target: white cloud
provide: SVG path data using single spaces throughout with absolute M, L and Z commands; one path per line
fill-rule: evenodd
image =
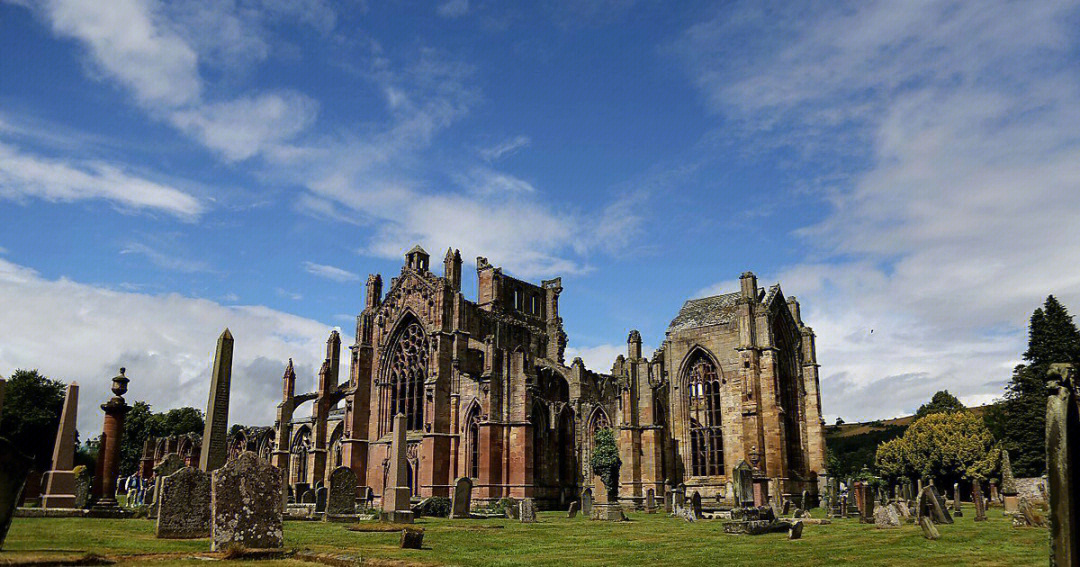
M 23 152 L 13 146 L 0 142 L 0 197 L 15 200 L 37 198 L 52 202 L 68 202 L 90 199 L 106 200 L 123 209 L 134 209 L 162 211 L 184 220 L 195 220 L 204 210 L 202 203 L 192 195 L 178 189 L 129 174 L 117 166 L 100 160 L 72 161 L 53 159 Z
M 440 5 L 437 10 L 440 16 L 451 18 L 455 18 L 465 15 L 469 9 L 469 4 L 468 0 L 448 0 Z
M 947 388 L 965 400 L 982 401 L 1002 393 L 1001 387 L 1024 348 L 1026 319 L 1050 292 L 1080 309 L 1080 275 L 1064 267 L 1080 263 L 1080 242 L 1063 236 L 1080 218 L 1080 82 L 1066 62 L 1076 40 L 1067 24 L 1076 16 L 1075 5 L 1049 2 L 1033 6 L 1002 2 L 962 3 L 855 3 L 814 14 L 788 9 L 741 8 L 690 29 L 682 46 L 707 101 L 728 120 L 748 126 L 743 133 L 751 143 L 786 144 L 801 150 L 836 152 L 848 163 L 848 183 L 832 187 L 826 195 L 832 208 L 823 221 L 798 233 L 816 246 L 823 260 L 791 266 L 778 275 L 786 291 L 804 300 L 804 318 L 818 332 L 825 414 L 858 419 L 896 415 L 914 410 L 937 390 Z M 850 172 L 851 163 L 863 160 L 866 166 Z
M 276 404 L 280 398 L 282 373 L 289 357 L 294 358 L 301 383 L 297 389 L 313 389 L 315 373 L 321 363 L 330 327 L 319 322 L 259 306 L 225 306 L 212 301 L 173 294 L 155 295 L 115 291 L 64 279 L 49 280 L 30 269 L 0 259 L 0 309 L 5 315 L 5 325 L 0 326 L 0 375 L 7 375 L 19 368 L 36 368 L 49 377 L 81 384 L 78 426 L 82 437 L 100 431 L 102 415 L 98 406 L 109 398 L 109 381 L 123 365 L 131 379 L 127 401 L 145 400 L 158 410 L 188 405 L 205 410 L 215 343 L 222 330 L 228 326 L 235 338 L 230 414 L 231 423 L 270 425 L 273 421 Z
M 512 155 L 521 149 L 528 147 L 531 142 L 529 137 L 523 135 L 519 135 L 503 141 L 493 146 L 480 149 L 479 154 L 486 161 L 494 161 L 506 156 Z
M 193 109 L 177 111 L 171 114 L 170 121 L 178 128 L 198 140 L 205 146 L 218 152 L 230 161 L 244 160 L 271 149 L 280 144 L 293 138 L 311 125 L 317 113 L 318 105 L 313 99 L 295 92 L 283 91 L 272 93 L 263 93 L 256 96 L 239 98 L 225 102 L 202 105 Z
M 566 360 L 571 361 L 577 357 L 581 357 L 587 369 L 601 373 L 610 373 L 617 357 L 621 355 L 626 358 L 628 351 L 627 344 L 601 344 L 588 347 L 576 347 L 568 345 L 565 354 Z M 642 345 L 642 353 L 646 358 L 650 358 L 655 349 L 646 345 Z
M 305 261 L 303 264 L 306 271 L 311 274 L 324 278 L 339 282 L 346 282 L 357 281 L 360 279 L 358 275 L 354 273 L 337 267 Z
M 204 272 L 211 271 L 209 266 L 206 262 L 195 260 L 191 260 L 164 253 L 141 242 L 130 242 L 119 252 L 122 254 L 134 254 L 146 257 L 150 262 L 159 267 L 170 270 L 187 273 Z

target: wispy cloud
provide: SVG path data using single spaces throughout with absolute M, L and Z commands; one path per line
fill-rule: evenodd
M 204 205 L 193 196 L 181 190 L 130 174 L 119 166 L 100 160 L 70 161 L 51 158 L 25 152 L 11 145 L 0 142 L 0 197 L 15 200 L 35 198 L 53 202 L 69 202 L 92 199 L 105 200 L 124 210 L 140 210 L 161 211 L 187 221 L 196 220 L 204 211 Z
M 825 197 L 833 208 L 823 221 L 799 232 L 823 260 L 794 265 L 778 274 L 785 290 L 805 300 L 804 318 L 818 330 L 825 412 L 858 418 L 908 412 L 944 386 L 974 400 L 1001 393 L 1000 382 L 1023 350 L 1027 317 L 1049 292 L 1060 295 L 1068 304 L 1080 305 L 1080 274 L 1059 268 L 1080 263 L 1080 243 L 1056 237 L 1054 227 L 1072 226 L 1080 216 L 1080 83 L 1069 60 L 1077 5 L 1059 1 L 1024 6 L 1008 2 L 920 2 L 912 3 L 851 3 L 803 9 L 792 5 L 743 5 L 722 9 L 715 19 L 693 26 L 683 39 L 683 53 L 706 100 L 728 123 L 746 126 L 739 134 L 747 144 L 786 144 L 812 153 L 829 152 L 846 155 L 844 182 L 829 182 Z M 721 57 L 736 44 L 740 57 Z
M 134 254 L 144 256 L 153 264 L 161 268 L 173 271 L 188 273 L 207 272 L 211 271 L 210 265 L 203 261 L 186 259 L 178 256 L 167 254 L 140 242 L 130 242 L 121 249 L 120 254 Z
M 519 135 L 512 138 L 507 139 L 495 145 L 480 149 L 479 154 L 484 160 L 489 162 L 498 160 L 503 157 L 511 155 L 524 148 L 528 147 L 531 143 L 530 137 Z
M 324 278 L 343 283 L 346 282 L 357 281 L 360 279 L 358 275 L 354 273 L 337 267 L 305 261 L 303 265 L 306 271 L 311 274 Z
M 437 10 L 440 16 L 451 18 L 455 18 L 463 16 L 469 11 L 469 4 L 468 0 L 448 0 L 440 5 Z
M 279 287 L 280 288 L 276 288 L 276 292 L 279 296 L 295 301 L 299 301 L 303 299 L 303 295 L 299 293 L 289 291 Z

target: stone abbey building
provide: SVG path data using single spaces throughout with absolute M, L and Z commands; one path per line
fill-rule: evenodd
M 798 301 L 784 296 L 778 284 L 763 290 L 752 273 L 742 274 L 739 291 L 687 301 L 670 325 L 662 346 L 649 358 L 644 357 L 638 331 L 629 332 L 626 356 L 619 355 L 609 374 L 587 370 L 580 358 L 565 364 L 566 337 L 559 312 L 560 278 L 533 284 L 509 276 L 483 258 L 477 258 L 478 298 L 471 302 L 461 293 L 462 259 L 456 250 L 446 252 L 442 277 L 431 272 L 428 254 L 418 246 L 407 253 L 400 275 L 391 279 L 385 294 L 379 274 L 367 279 L 365 307 L 357 318 L 356 341 L 347 350 L 349 375 L 338 377 L 341 338 L 332 332 L 315 392 L 296 394 L 292 364 L 286 369 L 270 456 L 272 463 L 286 471 L 296 494 L 325 479 L 336 466 L 349 466 L 378 499 L 384 488 L 393 415 L 404 414 L 408 425 L 408 478 L 415 497 L 447 496 L 456 477 L 472 478 L 475 498 L 533 497 L 541 507 L 564 507 L 595 481 L 588 465 L 595 430 L 609 426 L 616 431 L 622 461 L 620 499 L 638 505 L 649 489 L 663 495 L 665 482 L 699 491 L 705 498 L 721 496 L 734 466 L 745 459 L 771 490 L 795 495 L 806 489 L 816 493 L 816 474 L 824 470 L 824 444 L 814 334 L 801 320 Z M 293 416 L 298 405 L 312 401 L 311 417 Z

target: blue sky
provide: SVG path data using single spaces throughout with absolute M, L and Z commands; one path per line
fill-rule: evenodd
M 562 310 L 573 354 L 605 372 L 633 327 L 655 348 L 684 299 L 730 290 L 745 269 L 802 299 L 804 318 L 819 334 L 824 411 L 829 420 L 889 417 L 912 411 L 938 389 L 947 388 L 973 404 L 996 398 L 1024 346 L 1026 318 L 1049 292 L 1080 310 L 1080 275 L 1080 243 L 1048 233 L 1080 221 L 1080 87 L 1076 3 L 857 2 L 792 6 L 788 3 L 536 2 L 323 2 L 319 0 L 34 2 L 0 1 L 0 302 L 8 321 L 0 332 L 0 374 L 25 366 L 83 384 L 81 429 L 95 431 L 106 379 L 126 364 L 133 397 L 162 408 L 204 404 L 213 339 L 227 324 L 238 338 L 233 418 L 246 423 L 271 422 L 285 360 L 292 356 L 310 381 L 332 326 L 350 335 L 368 273 L 396 274 L 404 251 L 419 242 L 438 260 L 450 245 L 470 262 L 479 255 L 527 280 L 563 276 Z

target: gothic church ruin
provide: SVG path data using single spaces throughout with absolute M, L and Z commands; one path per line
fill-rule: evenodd
M 736 463 L 747 461 L 772 490 L 788 495 L 816 490 L 816 475 L 824 471 L 824 442 L 814 332 L 802 322 L 798 302 L 776 285 L 763 289 L 749 271 L 741 276 L 739 291 L 687 301 L 671 323 L 662 346 L 648 359 L 643 355 L 640 333 L 631 330 L 625 356 L 619 356 L 608 374 L 587 370 L 579 357 L 565 364 L 566 337 L 559 312 L 560 279 L 544 280 L 538 285 L 508 276 L 484 258 L 477 258 L 478 297 L 472 302 L 461 293 L 462 261 L 458 251 L 447 250 L 442 277 L 430 271 L 429 255 L 418 246 L 407 252 L 400 275 L 391 279 L 385 295 L 379 274 L 367 278 L 365 307 L 357 318 L 356 341 L 349 349 L 348 377 L 338 377 L 341 336 L 331 333 L 316 392 L 296 394 L 293 366 L 287 368 L 269 458 L 283 471 L 296 496 L 321 482 L 338 466 L 351 467 L 359 483 L 380 497 L 386 482 L 391 428 L 395 414 L 404 414 L 407 425 L 408 482 L 415 497 L 448 496 L 456 477 L 470 477 L 476 500 L 531 497 L 543 508 L 564 507 L 595 483 L 588 464 L 595 430 L 608 426 L 615 430 L 622 461 L 620 500 L 640 506 L 650 488 L 657 494 L 680 483 L 709 499 L 722 495 Z M 293 416 L 300 404 L 312 402 L 311 417 Z

